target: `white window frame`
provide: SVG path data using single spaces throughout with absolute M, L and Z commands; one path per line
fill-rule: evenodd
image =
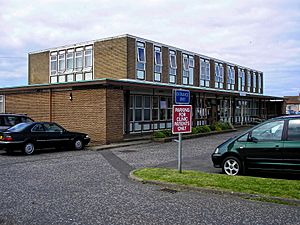
M 256 81 L 257 77 L 256 79 L 257 75 L 257 74 L 254 70 L 253 72 L 252 79 L 253 86 L 252 84 L 253 90 L 253 92 L 256 92 L 256 87 L 257 89 L 256 84 L 257 84 Z
M 65 72 L 66 68 L 66 58 L 65 51 L 59 51 L 58 56 L 58 74 L 63 74 Z
M 86 72 L 90 72 L 93 66 L 93 47 L 91 46 L 86 46 L 84 50 L 84 58 L 83 63 L 84 61 L 83 69 L 84 67 L 83 71 Z M 87 65 L 87 58 L 90 57 L 90 59 L 91 65 Z M 87 52 L 91 52 L 89 53 L 87 55 Z
M 169 83 L 176 84 L 177 72 L 176 51 L 170 49 L 169 52 Z
M 58 74 L 58 56 L 57 52 L 52 52 L 50 55 L 50 76 L 54 76 Z M 55 63 L 55 70 L 52 70 L 52 63 Z M 55 58 L 55 59 L 53 58 L 54 56 Z
M 251 90 L 251 75 L 250 71 L 247 71 L 247 91 L 250 92 Z
M 161 82 L 162 68 L 162 48 L 159 46 L 154 46 L 154 81 L 159 82 Z M 158 55 L 159 57 L 156 56 Z
M 5 95 L 0 95 L 0 113 L 5 113 Z
M 74 51 L 74 49 L 68 49 L 66 53 L 66 73 L 72 73 L 74 69 L 74 54 L 75 56 Z M 69 60 L 71 60 L 72 63 L 71 68 L 68 68 L 69 62 L 68 64 Z M 70 56 L 71 54 L 71 58 Z
M 81 72 L 83 68 L 84 64 L 83 66 L 84 61 L 83 63 L 84 53 L 82 46 L 81 48 L 76 48 L 75 53 L 75 70 L 79 72 L 79 71 Z M 81 65 L 79 68 L 77 60 L 78 59 L 81 58 Z M 77 53 L 80 53 L 80 56 L 77 55 Z
M 200 71 L 199 69 L 200 77 L 199 75 L 200 79 L 199 85 L 203 87 L 208 87 L 210 86 L 209 81 L 210 83 L 210 63 L 209 59 L 201 58 L 200 59 Z
M 136 63 L 136 79 L 141 80 L 145 80 L 146 78 L 146 55 L 145 42 L 144 42 L 137 40 L 136 43 L 136 58 L 137 56 Z M 142 50 L 141 52 L 143 52 L 143 58 L 144 59 L 140 60 L 140 49 Z M 139 75 L 142 74 L 142 76 Z
M 194 85 L 194 57 L 193 55 L 189 55 L 185 53 L 183 53 L 182 58 L 182 84 L 185 85 Z

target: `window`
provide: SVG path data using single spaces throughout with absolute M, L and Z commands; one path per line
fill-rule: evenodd
M 82 71 L 83 63 L 83 48 L 78 48 L 77 50 L 76 48 L 75 57 L 75 67 L 76 71 Z
M 244 69 L 238 69 L 238 90 L 241 91 L 245 91 L 245 74 Z
M 223 88 L 224 76 L 224 69 L 222 63 L 215 63 L 215 88 L 221 88 L 221 89 Z
M 4 105 L 4 95 L 0 95 L 0 113 L 4 113 L 5 110 L 3 109 L 5 108 Z
M 161 47 L 159 47 L 155 46 L 154 49 L 154 81 L 158 81 L 159 82 L 161 81 L 162 65 L 162 56 Z
M 136 78 L 139 79 L 144 80 L 145 78 L 145 65 L 146 61 L 145 50 L 145 43 L 141 42 L 137 42 L 137 67 Z
M 42 124 L 38 124 L 34 126 L 31 130 L 33 132 L 44 132 L 44 128 Z
M 169 53 L 169 66 L 170 64 L 169 69 L 169 82 L 175 84 L 176 82 L 176 71 L 177 67 L 176 58 L 176 52 L 172 50 L 170 50 Z
M 58 73 L 60 74 L 64 73 L 65 69 L 65 51 L 60 51 L 58 57 Z
M 256 72 L 253 71 L 253 77 L 252 75 L 253 80 L 252 84 L 253 82 L 253 92 L 256 92 L 256 87 L 257 81 L 256 76 Z
M 279 141 L 281 140 L 284 122 L 285 121 L 273 121 L 275 122 L 270 122 L 263 125 L 253 130 L 252 131 L 251 137 L 256 140 L 259 141 L 272 141 L 276 140 Z
M 50 74 L 52 75 L 56 75 L 57 73 L 57 52 L 52 52 L 54 53 L 51 53 L 50 59 L 50 63 L 51 65 L 50 64 L 51 69 Z
M 235 82 L 235 70 L 233 66 L 227 66 L 227 89 L 230 90 L 234 90 Z
M 288 130 L 288 136 L 287 140 L 290 141 L 300 141 L 300 119 L 294 119 L 296 120 L 291 120 L 289 121 Z
M 44 126 L 44 128 L 46 132 L 63 132 L 63 129 L 57 125 L 55 124 L 49 123 L 45 123 Z
M 251 74 L 249 70 L 247 73 L 247 91 L 250 92 L 251 90 Z
M 200 86 L 205 87 L 209 87 L 210 75 L 210 63 L 208 59 L 202 59 L 201 57 L 200 62 Z
M 194 57 L 189 55 L 183 54 L 183 69 L 182 73 L 183 77 L 182 80 L 182 84 L 187 85 L 193 85 L 194 75 Z
M 258 93 L 262 93 L 262 74 L 260 73 L 258 73 Z
M 90 46 L 84 46 L 62 50 L 55 52 L 50 53 L 50 83 L 65 82 L 71 82 L 85 80 L 93 80 L 93 74 L 92 70 L 93 66 L 93 46 L 89 45 Z

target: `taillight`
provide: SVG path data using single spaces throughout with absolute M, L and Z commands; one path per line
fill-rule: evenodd
M 6 136 L 4 136 L 2 140 L 7 141 L 12 141 L 13 140 L 12 136 L 8 135 Z

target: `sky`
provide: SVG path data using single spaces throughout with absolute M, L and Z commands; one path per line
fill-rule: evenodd
M 21 86 L 27 85 L 28 71 L 28 53 L 35 51 L 66 45 L 125 34 L 129 34 L 209 56 L 261 71 L 264 73 L 264 94 L 275 96 L 285 96 L 298 95 L 300 91 L 300 0 L 294 0 L 155 0 L 125 0 L 121 1 L 111 0 L 32 0 L 28 1 L 14 0 L 0 0 L 0 33 L 0 87 Z

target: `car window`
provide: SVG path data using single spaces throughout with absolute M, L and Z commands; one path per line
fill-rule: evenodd
M 19 118 L 16 116 L 6 116 L 4 117 L 5 121 L 5 125 L 9 126 L 13 126 L 21 122 Z
M 33 120 L 27 117 L 21 117 L 21 121 L 26 123 L 35 122 Z
M 240 142 L 246 142 L 248 139 L 248 133 L 242 136 L 237 140 Z
M 290 120 L 288 126 L 288 135 L 287 140 L 290 141 L 300 141 L 300 119 L 293 119 L 295 120 Z
M 47 124 L 49 123 L 45 124 L 44 125 L 46 132 L 62 132 L 63 130 L 63 129 L 55 124 Z
M 281 140 L 282 136 L 283 127 L 284 125 L 284 121 L 272 121 L 274 122 L 270 122 L 258 127 L 253 130 L 252 131 L 251 137 L 256 139 L 258 141 L 268 141 Z
M 33 132 L 43 132 L 44 130 L 44 128 L 42 124 L 37 124 L 30 130 Z
M 6 130 L 13 132 L 18 132 L 22 131 L 27 128 L 27 127 L 31 125 L 32 124 L 26 123 L 20 123 L 16 125 L 12 127 L 11 127 L 8 129 Z

